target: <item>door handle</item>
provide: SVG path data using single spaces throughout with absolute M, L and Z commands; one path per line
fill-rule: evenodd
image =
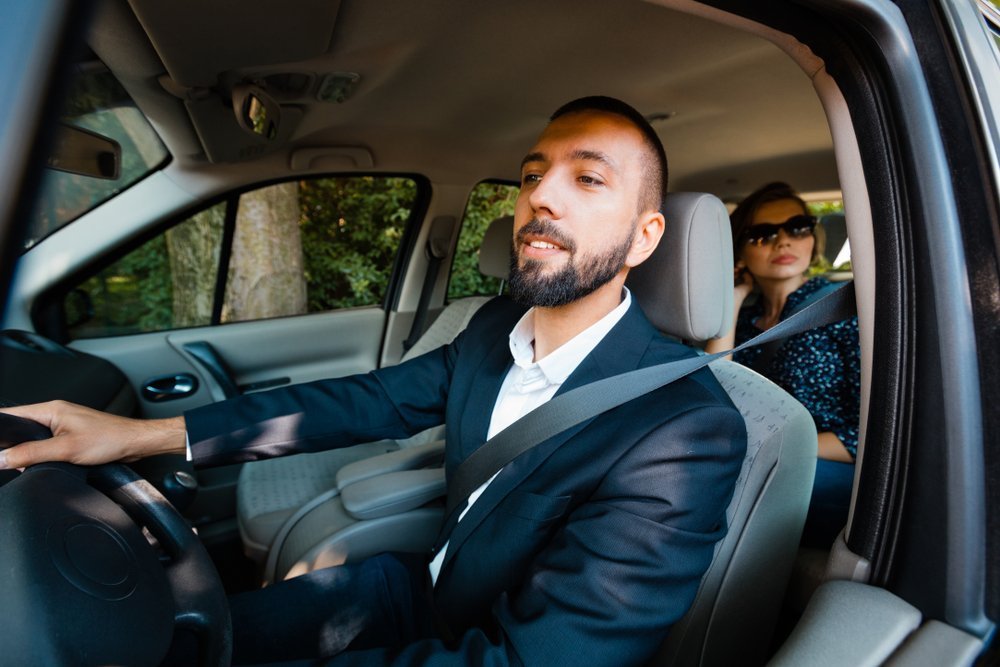
M 161 402 L 179 399 L 189 396 L 197 391 L 199 384 L 197 379 L 194 375 L 187 373 L 174 374 L 155 377 L 144 382 L 141 395 L 147 400 L 153 402 Z

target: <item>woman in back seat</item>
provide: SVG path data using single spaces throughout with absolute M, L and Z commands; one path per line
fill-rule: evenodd
M 777 349 L 760 346 L 736 353 L 735 360 L 760 372 L 797 398 L 812 414 L 820 436 L 816 477 L 802 544 L 828 549 L 847 519 L 859 431 L 860 369 L 857 317 L 846 320 L 787 338 Z M 806 272 L 822 251 L 815 234 L 816 219 L 808 213 L 803 199 L 786 183 L 773 183 L 763 186 L 742 201 L 731 216 L 736 264 L 734 298 L 736 313 L 735 330 L 706 346 L 709 353 L 729 349 L 772 327 L 826 293 L 832 286 L 824 277 L 807 279 Z

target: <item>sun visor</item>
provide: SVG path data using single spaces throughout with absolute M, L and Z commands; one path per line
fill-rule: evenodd
M 278 64 L 299 62 L 320 56 L 330 50 L 340 5 L 339 0 L 284 0 L 280 3 L 263 0 L 242 0 L 238 3 L 205 2 L 201 0 L 130 0 L 130 4 L 148 36 L 170 78 L 179 86 L 189 88 L 210 88 L 216 85 L 219 73 L 243 67 L 250 63 L 259 68 Z M 238 39 L 226 39 L 225 35 L 239 35 Z

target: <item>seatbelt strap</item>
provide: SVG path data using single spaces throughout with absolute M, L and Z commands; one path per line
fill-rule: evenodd
M 407 338 L 403 343 L 404 352 L 412 348 L 423 333 L 425 329 L 430 300 L 443 260 L 447 255 L 448 245 L 456 219 L 450 216 L 441 216 L 433 220 L 425 248 L 428 264 L 412 326 Z
M 771 362 L 784 343 L 783 339 L 770 341 L 760 346 L 760 352 L 749 366 L 754 370 L 762 374 L 769 369 Z M 788 312 L 786 320 L 810 305 L 818 301 L 828 294 L 840 288 L 837 283 L 828 283 L 810 294 Z
M 729 351 L 683 359 L 635 370 L 593 382 L 559 395 L 525 415 L 487 441 L 458 466 L 448 485 L 446 513 L 451 514 L 462 507 L 471 494 L 514 458 L 542 442 L 576 425 L 686 376 L 716 360 L 732 353 L 844 320 L 857 313 L 853 281 L 849 281 L 775 326 Z

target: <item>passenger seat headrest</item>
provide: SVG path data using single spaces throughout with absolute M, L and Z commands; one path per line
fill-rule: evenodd
M 484 234 L 479 253 L 479 270 L 484 275 L 507 280 L 509 275 L 513 233 L 513 216 L 503 216 L 492 221 Z
M 719 337 L 733 326 L 733 304 L 734 270 L 732 237 L 728 212 L 721 200 L 711 194 L 679 192 L 667 194 L 662 211 L 666 221 L 664 234 L 656 250 L 645 262 L 630 271 L 626 283 L 650 321 L 662 332 L 691 342 L 700 342 Z

